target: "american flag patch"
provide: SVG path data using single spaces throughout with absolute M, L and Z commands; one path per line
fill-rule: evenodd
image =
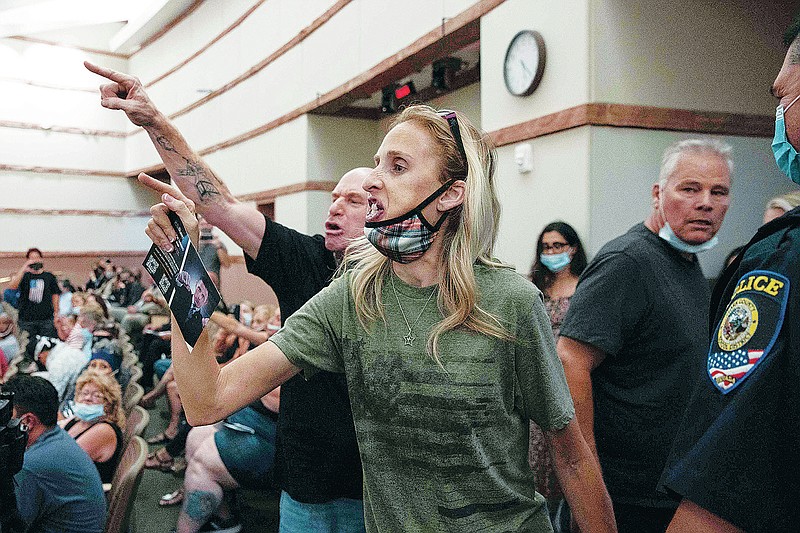
M 760 359 L 765 351 L 761 350 L 745 350 L 742 349 L 731 352 L 716 352 L 711 354 L 708 360 L 708 373 L 714 383 L 720 390 L 724 391 L 729 389 L 734 386 L 737 382 L 746 376 Z
M 770 352 L 780 333 L 784 321 L 790 283 L 787 277 L 777 272 L 764 270 L 753 270 L 743 275 L 733 289 L 730 301 L 718 324 L 716 333 L 713 337 L 707 359 L 707 373 L 713 385 L 723 394 L 728 394 L 755 372 L 760 363 L 770 357 Z

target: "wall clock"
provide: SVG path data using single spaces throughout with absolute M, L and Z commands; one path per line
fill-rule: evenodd
M 509 92 L 516 96 L 526 96 L 532 94 L 539 84 L 544 71 L 546 55 L 544 41 L 540 33 L 532 30 L 524 30 L 517 33 L 511 41 L 507 49 L 504 61 L 503 72 L 505 84 Z

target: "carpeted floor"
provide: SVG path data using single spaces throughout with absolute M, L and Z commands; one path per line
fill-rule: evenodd
M 180 506 L 160 507 L 158 503 L 161 496 L 180 487 L 183 480 L 183 474 L 179 475 L 146 469 L 134 503 L 134 533 L 167 533 L 175 526 Z M 246 490 L 239 490 L 243 533 L 278 532 L 278 518 L 279 496 L 278 492 L 265 492 Z M 167 426 L 167 420 L 161 415 L 167 411 L 165 399 L 161 398 L 157 403 L 156 407 L 150 410 L 150 422 L 143 436 L 147 438 L 157 434 Z M 162 445 L 150 445 L 151 452 Z

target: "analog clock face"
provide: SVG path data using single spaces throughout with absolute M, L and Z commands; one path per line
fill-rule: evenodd
M 544 70 L 545 54 L 544 41 L 538 32 L 527 30 L 518 33 L 511 41 L 506 53 L 503 72 L 506 86 L 510 93 L 519 96 L 523 96 L 531 94 L 539 84 Z

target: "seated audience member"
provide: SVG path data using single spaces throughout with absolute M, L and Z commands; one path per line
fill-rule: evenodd
M 152 316 L 157 315 L 169 316 L 169 310 L 166 301 L 160 293 L 155 289 L 151 288 L 144 292 L 141 299 L 133 305 L 127 308 L 127 313 L 121 316 L 117 316 L 117 320 L 130 337 L 132 343 L 136 345 L 144 328 L 150 321 Z
M 76 348 L 81 349 L 83 345 L 84 338 L 79 329 L 75 330 L 73 335 L 73 331 L 77 322 L 77 316 L 73 314 L 59 316 L 55 321 L 57 337 L 64 343 Z
M 76 326 L 79 330 L 80 335 L 82 335 L 84 342 L 81 348 L 89 357 L 91 353 L 94 332 L 98 325 L 105 323 L 106 318 L 101 306 L 87 301 L 87 304 L 82 307 L 77 316 Z
M 154 366 L 159 360 L 164 359 L 170 362 L 171 352 L 170 342 L 171 338 L 170 323 L 166 322 L 160 326 L 155 327 L 149 324 L 143 329 L 141 336 L 137 345 L 137 350 L 142 367 L 143 373 L 139 383 L 148 391 L 153 388 L 153 380 Z M 160 372 L 159 379 L 162 377 L 164 372 Z
M 62 316 L 70 315 L 75 313 L 72 308 L 72 297 L 76 290 L 68 279 L 58 279 L 59 287 L 62 291 L 59 297 L 59 315 Z
M 0 383 L 4 382 L 4 377 L 9 367 L 8 360 L 3 351 L 0 347 Z
M 96 466 L 103 483 L 110 483 L 122 453 L 123 439 L 122 431 L 125 421 L 122 405 L 120 385 L 110 375 L 89 370 L 79 376 L 76 385 L 75 401 L 72 407 L 74 415 L 70 418 L 59 421 L 60 425 L 74 438 L 80 447 L 84 449 Z
M 64 402 L 69 399 L 68 393 L 88 362 L 89 356 L 83 351 L 66 345 L 56 339 L 41 337 L 38 342 L 34 352 L 38 362 L 46 369 L 35 374 L 48 380 L 57 390 L 60 402 Z
M 116 267 L 111 259 L 106 258 L 98 263 L 94 270 L 92 271 L 90 279 L 86 286 L 90 290 L 95 294 L 107 299 L 115 287 L 119 271 L 118 267 Z
M 4 312 L 0 312 L 0 346 L 8 362 L 15 358 L 19 352 L 19 343 L 15 333 L 15 324 L 13 318 L 8 314 Z
M 153 407 L 157 398 L 166 393 L 170 412 L 170 419 L 168 425 L 163 432 L 147 439 L 148 444 L 157 444 L 168 443 L 177 436 L 183 413 L 183 407 L 174 377 L 173 369 L 169 367 L 166 371 L 156 387 L 142 397 L 139 404 L 148 409 Z M 237 342 L 238 338 L 223 328 L 219 328 L 214 332 L 212 348 L 218 355 L 217 359 L 220 363 L 230 361 L 236 352 L 238 346 Z M 163 465 L 154 463 L 154 458 L 147 467 L 164 469 Z
M 119 384 L 123 395 L 124 394 L 131 377 L 130 369 L 122 365 L 123 356 L 121 350 L 117 341 L 110 337 L 100 336 L 96 336 L 90 360 L 87 369 L 90 369 L 113 376 Z
M 185 501 L 179 515 L 176 529 L 177 533 L 193 533 L 199 531 L 241 531 L 241 525 L 237 513 L 226 496 L 239 487 L 261 490 L 272 488 L 272 468 L 274 463 L 277 414 L 279 408 L 280 386 L 260 400 L 231 415 L 222 423 L 194 428 L 190 431 L 186 446 L 187 466 L 183 488 L 162 498 L 160 505 L 172 505 Z
M 97 305 L 102 309 L 103 319 L 107 319 L 111 317 L 109 313 L 107 303 L 103 297 L 95 293 L 89 292 L 86 296 L 86 305 L 93 303 Z
M 167 443 L 166 445 L 149 454 L 145 464 L 146 468 L 156 469 L 166 471 L 173 469 L 176 456 L 182 453 L 190 427 L 185 421 L 185 417 L 175 381 L 173 371 L 170 366 L 166 371 L 158 385 L 141 399 L 140 405 L 148 409 L 153 407 L 157 398 L 166 393 L 168 397 L 168 403 L 170 407 L 170 423 L 162 433 L 148 439 L 149 444 Z M 230 333 L 223 328 L 215 326 L 209 326 L 209 333 L 212 338 L 212 348 L 217 355 L 217 362 L 227 362 L 233 358 L 238 346 L 236 335 Z M 170 502 L 170 498 L 166 496 L 161 505 L 172 505 L 179 502 Z M 259 318 L 254 320 L 258 324 Z
M 80 310 L 82 306 L 86 304 L 86 292 L 74 292 L 71 298 L 71 302 L 72 314 L 76 315 Z
M 238 337 L 238 346 L 236 351 L 231 358 L 235 358 L 253 347 L 261 344 L 267 340 L 271 334 L 268 330 L 268 324 L 270 320 L 274 315 L 276 311 L 273 307 L 265 305 L 260 305 L 255 308 L 252 314 L 251 325 L 245 325 L 241 320 L 241 313 L 239 322 L 231 316 L 215 311 L 210 319 L 230 334 Z M 221 361 L 217 358 L 220 363 L 227 362 L 227 360 Z
M 3 290 L 2 296 L 2 300 L 12 306 L 13 308 L 17 309 L 18 307 L 20 291 L 16 289 L 7 288 Z
M 17 505 L 21 516 L 28 528 L 27 533 L 100 533 L 104 529 L 106 514 L 106 502 L 99 475 L 91 460 L 67 433 L 56 424 L 58 405 L 57 393 L 53 386 L 41 377 L 18 375 L 11 378 L 3 387 L 3 391 L 14 393 L 14 415 L 28 428 L 28 440 L 22 469 L 15 477 L 15 489 Z
M 254 307 L 255 307 L 252 302 L 248 300 L 243 300 L 238 306 L 238 313 L 234 311 L 234 315 L 238 314 L 238 320 L 246 326 L 250 326 L 252 322 Z
M 99 261 L 93 265 L 92 270 L 90 273 L 90 277 L 85 284 L 87 291 L 98 289 L 105 281 L 105 261 L 111 262 L 107 259 L 103 261 Z
M 82 368 L 81 373 L 89 369 L 113 376 L 119 384 L 123 396 L 131 377 L 131 371 L 126 367 L 122 366 L 122 353 L 118 343 L 113 336 L 106 335 L 110 328 L 116 328 L 112 325 L 104 325 L 102 329 L 96 329 L 92 351 L 88 364 Z M 66 400 L 62 401 L 61 410 L 65 416 L 70 416 L 72 412 L 72 400 L 75 394 L 75 380 L 67 388 L 63 396 Z
M 764 224 L 782 215 L 800 205 L 800 191 L 794 191 L 771 199 L 767 204 L 763 219 Z

